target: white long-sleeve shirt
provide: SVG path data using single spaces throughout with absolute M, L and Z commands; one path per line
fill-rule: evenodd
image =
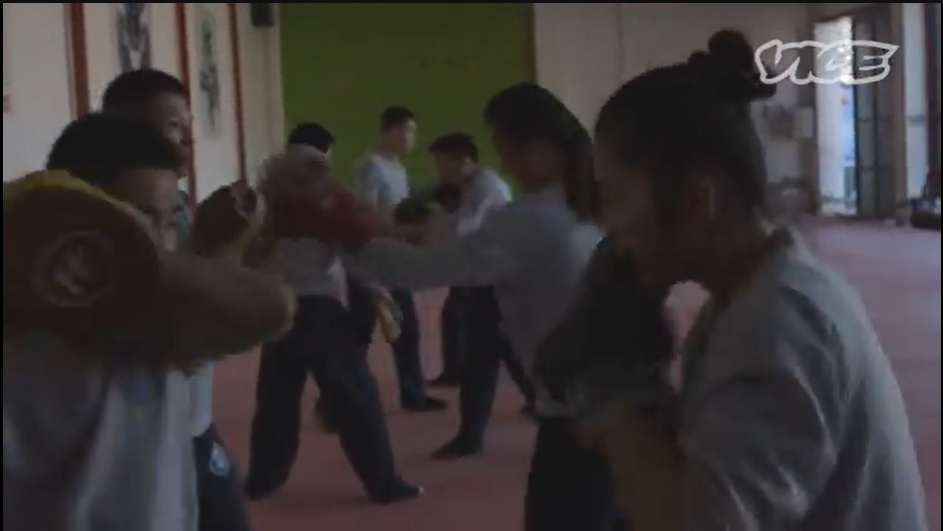
M 438 245 L 422 248 L 397 241 L 380 239 L 368 243 L 353 258 L 350 265 L 360 273 L 388 286 L 418 289 L 463 285 L 493 286 L 501 312 L 503 330 L 509 339 L 515 352 L 529 369 L 538 342 L 564 315 L 574 296 L 583 271 L 601 236 L 600 228 L 577 218 L 567 205 L 563 191 L 556 186 L 537 193 L 522 195 L 514 201 L 488 215 L 478 229 Z M 543 416 L 567 415 L 567 409 L 538 388 L 538 409 Z

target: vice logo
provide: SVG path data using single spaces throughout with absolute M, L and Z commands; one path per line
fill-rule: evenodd
M 831 43 L 824 43 L 812 40 L 788 43 L 775 39 L 761 45 L 755 51 L 754 58 L 762 83 L 775 84 L 788 80 L 798 85 L 843 83 L 849 85 L 860 85 L 879 82 L 887 78 L 890 73 L 890 60 L 897 51 L 899 46 L 880 42 L 863 40 L 838 41 Z M 802 53 L 810 50 L 815 64 L 801 65 Z

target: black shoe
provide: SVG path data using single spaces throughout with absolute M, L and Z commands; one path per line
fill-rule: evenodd
M 435 388 L 444 388 L 457 387 L 461 385 L 461 377 L 444 373 L 439 376 L 431 380 L 429 380 L 428 385 Z
M 479 454 L 483 451 L 481 444 L 476 444 L 470 443 L 458 437 L 456 437 L 432 453 L 432 459 L 439 460 L 449 461 Z
M 243 489 L 247 499 L 251 501 L 258 501 L 266 498 L 277 492 L 284 484 L 287 479 L 278 480 L 271 478 L 264 478 L 260 476 L 250 474 L 245 481 Z
M 403 409 L 412 412 L 425 412 L 442 411 L 448 407 L 448 402 L 428 395 L 416 400 L 404 401 L 402 405 Z
M 373 503 L 382 505 L 395 503 L 399 501 L 409 500 L 419 497 L 424 491 L 424 488 L 407 483 L 402 480 L 397 480 L 389 489 L 381 493 L 370 493 L 369 498 Z

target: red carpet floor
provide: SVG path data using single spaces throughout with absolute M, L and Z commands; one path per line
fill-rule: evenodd
M 398 412 L 395 396 L 395 376 L 389 349 L 379 345 L 371 355 L 371 364 L 383 390 L 394 449 L 403 476 L 426 487 L 427 493 L 417 500 L 386 507 L 369 506 L 334 437 L 322 433 L 312 417 L 305 419 L 300 455 L 288 485 L 271 500 L 251 505 L 254 524 L 261 531 L 479 531 L 515 531 L 521 529 L 523 488 L 534 431 L 532 424 L 517 413 L 522 401 L 506 381 L 500 390 L 484 456 L 453 463 L 437 463 L 428 458 L 429 453 L 452 434 L 457 422 L 455 407 L 443 413 L 417 415 Z M 907 402 L 921 461 L 932 531 L 940 531 L 941 373 L 941 235 L 878 225 L 835 224 L 816 225 L 811 240 L 821 254 L 846 273 L 862 292 L 886 350 L 898 374 Z M 249 423 L 254 405 L 254 385 L 257 357 L 251 355 L 228 360 L 217 369 L 216 420 L 241 465 L 245 464 Z M 438 294 L 422 296 L 425 363 L 428 376 L 438 372 Z M 688 319 L 702 298 L 696 289 L 684 289 L 674 297 L 675 304 Z M 314 388 L 305 396 L 305 404 L 314 405 Z M 455 402 L 455 392 L 440 393 Z

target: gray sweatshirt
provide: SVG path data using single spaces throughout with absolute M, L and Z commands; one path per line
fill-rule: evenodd
M 686 459 L 687 530 L 696 531 L 751 529 L 770 531 L 926 531 L 925 502 L 909 423 L 899 387 L 859 296 L 851 286 L 815 258 L 795 240 L 770 259 L 752 281 L 721 311 L 709 302 L 696 323 L 686 347 L 680 431 L 680 443 Z
M 842 279 L 824 266 L 789 234 L 787 244 L 721 312 L 710 301 L 701 312 L 684 346 L 685 373 L 675 421 L 679 442 L 685 456 L 686 528 L 692 531 L 760 530 L 770 531 L 926 531 L 925 500 L 907 415 L 897 382 L 857 293 Z M 543 352 L 571 364 L 580 357 L 579 345 L 592 341 L 592 316 L 606 310 L 606 276 L 616 274 L 598 261 L 588 276 L 580 303 L 572 308 L 568 321 L 557 328 L 566 332 L 544 343 L 560 348 Z M 654 396 L 645 374 L 618 363 L 618 356 L 611 353 L 593 357 L 595 369 L 572 384 L 587 390 L 596 408 L 615 397 L 649 400 Z M 631 359 L 632 350 L 621 358 Z
M 349 263 L 351 270 L 388 286 L 416 289 L 456 286 L 493 286 L 502 316 L 501 327 L 526 368 L 532 369 L 535 351 L 540 340 L 563 317 L 574 298 L 585 267 L 601 236 L 597 227 L 578 218 L 567 206 L 563 191 L 555 186 L 537 193 L 521 195 L 508 205 L 489 214 L 478 229 L 438 245 L 422 248 L 391 240 L 373 240 L 358 252 Z M 551 398 L 545 389 L 538 387 L 538 411 L 545 416 L 561 416 L 570 414 L 564 404 Z

